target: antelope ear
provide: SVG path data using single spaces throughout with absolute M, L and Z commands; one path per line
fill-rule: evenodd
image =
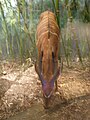
M 57 80 L 60 74 L 61 70 L 60 69 L 60 65 L 57 70 L 50 81 L 51 81 L 51 84 L 54 84 L 54 81 Z
M 37 62 L 35 62 L 35 70 L 39 77 L 40 82 L 41 81 L 40 76 L 39 68 Z
M 39 71 L 39 70 L 37 66 L 37 62 L 35 62 L 35 70 L 38 75 Z
M 39 77 L 39 79 L 43 85 L 45 82 L 43 81 L 45 81 L 43 77 L 42 71 L 41 73 L 39 69 L 39 68 L 36 62 L 35 63 L 35 70 Z

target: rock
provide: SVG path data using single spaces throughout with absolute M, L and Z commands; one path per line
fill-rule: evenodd
M 8 73 L 5 71 L 3 71 L 3 75 L 6 75 Z

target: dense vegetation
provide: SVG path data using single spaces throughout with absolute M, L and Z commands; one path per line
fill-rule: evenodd
M 39 0 L 0 0 L 0 59 L 18 59 L 23 62 L 26 58 L 30 57 L 33 60 L 37 59 L 36 58 L 37 53 L 35 44 L 36 38 L 35 39 L 36 27 L 38 22 L 39 16 L 43 11 L 48 10 L 55 12 L 56 16 L 57 22 L 61 30 L 61 35 L 60 48 L 59 59 L 61 55 L 62 57 L 62 58 L 66 60 L 68 65 L 69 65 L 69 61 L 76 60 L 77 60 L 78 57 L 80 61 L 83 62 L 83 58 L 89 58 L 90 56 L 90 39 L 89 41 L 90 35 L 89 36 L 90 26 L 90 1 L 88 0 Z

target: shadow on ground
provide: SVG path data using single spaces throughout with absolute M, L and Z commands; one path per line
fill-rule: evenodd
M 66 102 L 59 103 L 49 109 L 45 110 L 41 104 L 33 104 L 32 107 L 31 107 L 28 109 L 22 112 L 20 112 L 16 115 L 6 120 L 90 120 L 90 94 L 86 94 L 88 95 L 81 96 L 71 99 L 70 99 Z

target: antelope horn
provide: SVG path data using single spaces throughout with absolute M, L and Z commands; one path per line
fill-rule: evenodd
M 56 61 L 55 60 L 54 52 L 52 52 L 52 59 L 54 71 L 54 76 L 56 74 L 58 70 L 56 69 L 58 69 L 57 66 L 58 62 Z
M 54 83 L 55 79 L 56 81 L 59 76 L 61 71 L 60 69 L 60 65 L 54 74 L 50 81 L 53 83 Z
M 37 62 L 35 62 L 35 69 L 38 75 L 41 82 L 44 80 L 42 70 L 42 63 L 43 51 L 42 54 L 41 54 L 38 66 L 37 67 Z
M 54 57 L 55 59 L 54 52 L 52 52 L 52 59 L 54 71 L 55 72 L 56 67 Z

